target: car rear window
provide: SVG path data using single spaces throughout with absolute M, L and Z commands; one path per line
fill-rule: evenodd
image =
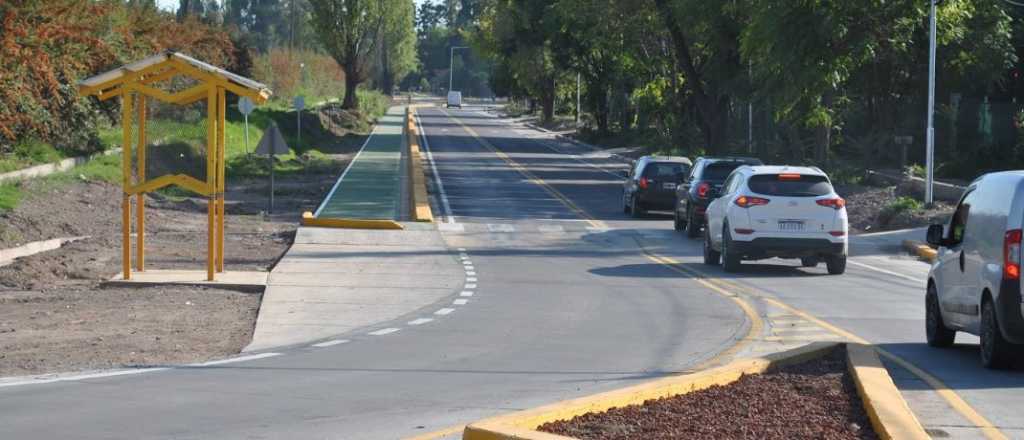
M 832 193 L 832 187 L 826 177 L 818 175 L 761 174 L 752 176 L 749 180 L 748 185 L 751 191 L 761 194 L 788 197 L 814 197 L 826 195 Z
M 675 176 L 688 172 L 689 166 L 683 163 L 665 162 L 655 162 L 647 165 L 643 173 L 643 177 L 654 178 L 675 178 Z
M 724 181 L 733 170 L 744 164 L 739 162 L 717 162 L 708 165 L 705 169 L 701 178 L 702 180 L 711 181 Z

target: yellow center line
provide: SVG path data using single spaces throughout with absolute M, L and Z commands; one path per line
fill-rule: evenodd
M 763 328 L 763 320 L 753 307 L 734 290 L 764 301 L 814 323 L 840 337 L 862 344 L 873 346 L 869 341 L 779 300 L 742 285 L 713 277 L 712 275 L 686 266 L 681 262 L 649 251 L 640 246 L 646 257 L 675 271 L 689 276 L 702 285 L 717 293 L 733 300 L 750 320 L 751 324 L 746 336 L 731 347 L 700 365 L 706 365 L 739 352 L 745 345 L 759 337 Z M 1009 439 L 986 418 L 979 413 L 943 382 L 936 377 L 924 371 L 905 359 L 883 349 L 875 347 L 879 354 L 904 368 L 927 383 L 956 411 L 982 431 L 986 438 L 993 440 L 1004 440 Z M 443 113 L 456 122 L 482 145 L 493 152 L 530 181 L 541 187 L 575 213 L 586 220 L 595 228 L 606 228 L 605 223 L 595 218 L 577 205 L 556 189 L 499 150 L 461 121 L 444 110 L 440 109 Z M 465 425 L 459 425 L 424 435 L 411 438 L 417 440 L 428 440 L 447 436 L 464 429 Z

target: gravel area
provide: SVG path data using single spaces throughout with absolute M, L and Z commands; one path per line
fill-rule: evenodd
M 956 206 L 945 202 L 936 202 L 933 207 L 916 210 L 906 210 L 898 211 L 887 208 L 900 197 L 918 197 L 897 186 L 880 187 L 856 185 L 837 185 L 836 190 L 838 194 L 847 200 L 847 208 L 851 233 L 866 233 L 926 226 L 935 223 L 946 223 Z
M 838 349 L 828 356 L 763 374 L 746 376 L 732 384 L 714 387 L 675 397 L 648 401 L 643 404 L 583 415 L 570 420 L 544 424 L 538 430 L 587 440 L 672 439 L 877 439 L 845 364 L 845 349 Z

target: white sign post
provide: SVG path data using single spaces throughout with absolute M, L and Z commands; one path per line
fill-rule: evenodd
M 249 130 L 248 117 L 255 108 L 254 102 L 250 98 L 246 97 L 241 97 L 238 102 L 238 108 L 240 112 L 244 115 L 245 125 L 245 152 L 248 156 L 249 134 Z
M 305 106 L 304 96 L 298 94 L 293 101 L 293 105 L 296 110 L 297 116 L 297 141 L 296 148 L 300 148 L 301 140 L 301 112 Z
M 270 173 L 269 202 L 268 213 L 272 213 L 274 202 L 274 176 L 275 154 L 285 154 L 289 152 L 289 149 L 275 122 L 270 124 L 256 148 L 255 154 L 259 155 L 268 154 Z

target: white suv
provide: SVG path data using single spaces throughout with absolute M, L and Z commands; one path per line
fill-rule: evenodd
M 741 261 L 771 258 L 799 258 L 804 267 L 814 267 L 824 259 L 830 274 L 841 274 L 845 271 L 848 248 L 848 220 L 844 200 L 836 194 L 827 176 L 819 168 L 780 166 L 744 166 L 734 170 L 722 186 L 721 195 L 708 206 L 704 245 L 704 264 L 718 265 L 720 260 L 727 272 L 738 271 Z

